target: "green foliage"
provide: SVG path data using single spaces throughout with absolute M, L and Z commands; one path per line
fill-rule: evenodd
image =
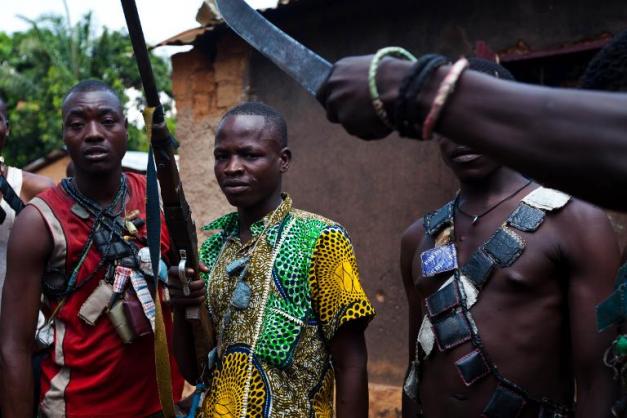
M 78 81 L 86 79 L 99 79 L 111 85 L 119 94 L 125 106 L 142 107 L 141 99 L 136 99 L 137 103 L 130 103 L 126 91 L 131 88 L 141 90 L 141 82 L 133 56 L 131 43 L 126 32 L 111 31 L 104 28 L 97 33 L 90 14 L 86 14 L 75 24 L 71 25 L 68 18 L 52 15 L 45 15 L 34 21 L 24 18 L 31 26 L 29 30 L 12 34 L 0 33 L 0 94 L 6 99 L 11 127 L 11 133 L 4 151 L 5 160 L 12 165 L 21 166 L 63 146 L 61 127 L 61 106 L 64 95 Z M 170 70 L 167 60 L 151 55 L 157 88 L 171 97 Z M 129 122 L 129 150 L 147 150 L 144 130 Z M 166 112 L 170 109 L 166 102 Z

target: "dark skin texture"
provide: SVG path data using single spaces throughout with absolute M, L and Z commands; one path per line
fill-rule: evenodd
M 503 375 L 524 388 L 533 396 L 540 398 L 544 396 L 567 405 L 574 396 L 575 380 L 577 395 L 576 417 L 608 417 L 614 390 L 609 369 L 602 364 L 603 353 L 614 337 L 613 332 L 597 333 L 594 307 L 611 292 L 615 273 L 619 263 L 618 245 L 606 215 L 601 210 L 575 199 L 557 213 L 548 215 L 539 230 L 534 233 L 516 232 L 527 242 L 523 254 L 513 266 L 503 269 L 497 268 L 471 310 L 488 353 Z M 466 388 L 453 363 L 471 350 L 469 342 L 449 351 L 440 353 L 436 346 L 424 364 L 424 373 L 420 391 L 425 416 L 430 418 L 479 416 L 496 387 L 496 381 L 491 375 Z M 475 152 L 444 139 L 439 139 L 443 157 L 460 181 L 460 208 L 471 214 L 480 214 L 525 184 L 527 179 L 481 155 L 470 162 Z M 423 316 L 424 299 L 438 289 L 450 275 L 445 273 L 429 279 L 422 277 L 419 254 L 434 247 L 434 240 L 425 234 L 421 219 L 409 227 L 403 236 L 401 250 L 401 268 L 409 305 L 409 360 L 413 361 L 418 330 Z M 475 249 L 488 239 L 514 209 L 520 200 L 539 185 L 533 183 L 472 225 L 472 219 L 457 212 L 455 218 L 455 241 L 460 265 L 464 264 Z M 403 399 L 403 417 L 416 417 L 416 404 L 408 398 Z M 527 407 L 521 417 L 537 417 L 538 410 Z
M 23 171 L 22 174 L 22 186 L 20 192 L 20 197 L 24 203 L 29 201 L 38 194 L 46 189 L 54 186 L 54 182 L 47 177 L 34 174 Z M 2 99 L 0 99 L 0 151 L 4 148 L 6 141 L 10 134 L 10 123 L 8 117 L 6 105 Z M 2 171 L 2 175 L 6 177 L 8 168 L 6 165 L 2 164 L 0 168 Z M 2 197 L 2 193 L 0 191 L 0 197 Z
M 2 408 L 4 416 L 17 417 L 29 417 L 32 413 L 32 393 L 31 354 L 34 347 L 34 336 L 41 293 L 41 278 L 53 247 L 52 238 L 43 219 L 37 210 L 27 206 L 16 219 L 8 246 L 8 258 L 7 275 L 3 292 L 3 313 L 0 319 L 0 358 L 2 362 L 2 374 L 6 389 L 2 395 Z M 64 140 L 76 168 L 76 184 L 79 190 L 103 206 L 111 202 L 118 188 L 121 171 L 121 160 L 126 150 L 127 126 L 119 101 L 112 93 L 100 91 L 76 93 L 69 96 L 63 106 L 63 130 Z
M 627 210 L 627 94 L 594 92 L 565 89 L 545 88 L 499 80 L 473 71 L 468 71 L 463 74 L 436 127 L 436 131 L 458 143 L 470 146 L 502 163 L 543 183 L 604 207 L 619 210 Z M 347 57 L 337 62 L 328 81 L 319 94 L 319 100 L 325 107 L 330 121 L 342 124 L 348 133 L 366 139 L 381 139 L 391 132 L 383 125 L 374 112 L 368 90 L 367 73 L 372 56 Z M 401 82 L 410 69 L 410 63 L 392 58 L 384 60 L 379 70 L 377 81 L 382 100 L 390 113 Z M 436 92 L 449 67 L 441 67 L 427 83 L 413 111 L 423 120 L 430 107 Z
M 243 244 L 252 238 L 250 226 L 276 209 L 282 201 L 281 195 L 282 175 L 288 171 L 291 155 L 289 148 L 281 146 L 276 131 L 271 125 L 266 125 L 264 117 L 255 115 L 236 115 L 225 118 L 219 126 L 214 150 L 215 162 L 214 169 L 217 181 L 230 204 L 237 207 L 240 221 L 240 239 Z M 367 353 L 363 332 L 365 327 L 362 323 L 352 323 L 346 325 L 339 330 L 329 346 L 335 371 L 336 385 L 336 417 L 341 418 L 366 418 L 368 414 Z M 189 361 L 189 354 L 178 361 Z
M 46 189 L 54 186 L 54 182 L 47 177 L 26 172 L 23 173 L 22 187 L 20 193 L 20 198 L 25 202 L 29 201 L 38 194 Z M 0 151 L 4 148 L 6 141 L 10 134 L 10 125 L 7 113 L 6 105 L 2 99 L 0 99 Z M 6 177 L 6 166 L 2 166 L 2 174 Z

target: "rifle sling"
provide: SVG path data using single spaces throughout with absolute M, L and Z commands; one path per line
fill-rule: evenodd
M 147 171 L 146 217 L 148 244 L 150 252 L 153 275 L 155 282 L 155 305 L 156 309 L 154 342 L 157 385 L 163 415 L 168 418 L 176 417 L 174 408 L 172 382 L 166 332 L 161 304 L 159 298 L 159 270 L 161 227 L 159 191 L 157 174 L 152 146 L 149 150 L 149 157 Z M 144 114 L 148 143 L 151 143 L 154 107 L 145 108 Z
M 18 214 L 25 206 L 23 202 L 8 182 L 4 175 L 0 175 L 0 191 L 2 192 L 3 198 L 12 209 Z

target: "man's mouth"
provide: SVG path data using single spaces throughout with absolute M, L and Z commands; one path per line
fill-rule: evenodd
M 103 160 L 107 158 L 109 154 L 108 150 L 103 148 L 90 148 L 92 149 L 87 149 L 83 154 L 86 160 L 93 162 L 99 161 Z
M 225 193 L 234 194 L 240 193 L 249 189 L 249 187 L 250 187 L 248 183 L 240 182 L 228 182 L 224 184 L 223 184 L 222 188 Z
M 469 163 L 474 161 L 482 157 L 482 155 L 480 154 L 475 154 L 469 153 L 471 154 L 462 154 L 452 157 L 451 160 L 455 163 L 460 164 Z

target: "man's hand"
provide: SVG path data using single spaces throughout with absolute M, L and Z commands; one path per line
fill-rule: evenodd
M 189 295 L 184 295 L 183 286 L 179 278 L 179 268 L 175 266 L 170 268 L 168 272 L 169 278 L 168 283 L 168 287 L 170 295 L 170 304 L 176 308 L 202 305 L 206 298 L 206 291 L 205 282 L 201 279 L 195 279 L 196 276 L 194 270 L 190 268 L 186 270 L 186 275 L 189 280 Z M 199 270 L 202 272 L 207 273 L 208 271 L 207 267 L 202 262 L 199 266 Z
M 170 134 L 165 121 L 160 123 L 156 123 L 152 125 L 152 136 L 151 140 L 155 141 L 159 143 L 163 143 L 169 140 Z
M 329 121 L 342 124 L 348 133 L 367 140 L 380 139 L 390 134 L 391 130 L 384 125 L 375 112 L 369 90 L 368 74 L 373 55 L 350 57 L 342 59 L 335 63 L 333 70 L 329 78 L 318 94 L 318 99 L 327 111 Z M 386 58 L 381 63 L 377 75 L 377 84 L 380 96 L 389 115 L 393 110 L 399 87 L 411 64 L 412 63 L 398 59 Z

